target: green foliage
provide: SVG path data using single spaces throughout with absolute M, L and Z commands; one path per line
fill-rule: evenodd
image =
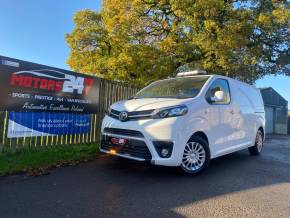
M 16 152 L 6 152 L 0 153 L 0 175 L 4 174 L 21 172 L 25 172 L 41 168 L 46 168 L 51 166 L 55 166 L 64 164 L 77 162 L 86 159 L 92 158 L 96 156 L 98 150 L 96 144 L 91 145 L 82 145 L 62 146 L 58 146 L 45 148 L 33 149 L 23 149 Z
M 286 66 L 289 62 L 289 21 L 290 15 L 288 1 L 262 0 L 166 0 L 104 0 L 101 12 L 85 10 L 79 12 L 74 16 L 75 28 L 66 38 L 71 50 L 68 64 L 76 71 L 92 73 L 101 77 L 118 80 L 122 80 L 141 85 L 153 80 L 173 75 L 184 66 L 191 69 L 202 68 L 213 74 L 219 74 L 234 77 L 248 82 L 252 82 L 265 75 L 270 74 L 288 73 Z

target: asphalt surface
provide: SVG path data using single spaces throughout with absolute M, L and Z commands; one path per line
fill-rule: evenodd
M 122 161 L 106 156 L 102 156 L 94 161 L 74 166 L 52 170 L 49 175 L 36 177 L 28 177 L 24 175 L 19 175 L 4 177 L 0 177 L 0 217 L 78 217 L 187 217 L 290 217 L 290 137 L 276 137 L 267 141 L 262 155 L 258 157 L 250 156 L 246 150 L 214 160 L 208 170 L 202 175 L 195 177 L 182 175 L 176 168 L 158 167 L 131 162 Z

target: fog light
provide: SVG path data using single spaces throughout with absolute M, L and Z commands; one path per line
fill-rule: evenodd
M 161 158 L 169 158 L 171 156 L 173 148 L 173 142 L 169 141 L 153 141 L 153 144 L 158 154 Z
M 116 154 L 116 150 L 111 149 L 110 151 L 109 149 L 109 153 L 114 154 Z
M 167 148 L 163 148 L 161 151 L 161 155 L 164 157 L 168 156 L 169 152 Z

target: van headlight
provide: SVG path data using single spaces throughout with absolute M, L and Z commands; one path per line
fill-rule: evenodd
M 172 117 L 181 116 L 185 115 L 188 111 L 188 107 L 184 105 L 177 105 L 179 106 L 175 106 L 163 108 L 157 109 L 152 112 L 152 118 L 155 119 L 165 118 Z

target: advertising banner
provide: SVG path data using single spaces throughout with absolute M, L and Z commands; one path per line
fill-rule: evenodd
M 70 113 L 98 113 L 99 95 L 99 80 L 98 78 L 65 70 L 19 60 L 6 57 L 0 56 L 0 110 L 17 111 L 55 112 Z
M 57 113 L 31 112 L 9 112 L 9 118 L 7 136 L 9 138 L 25 137 L 40 136 L 65 135 L 74 134 L 89 133 L 91 130 L 91 122 L 90 115 L 86 114 Z

